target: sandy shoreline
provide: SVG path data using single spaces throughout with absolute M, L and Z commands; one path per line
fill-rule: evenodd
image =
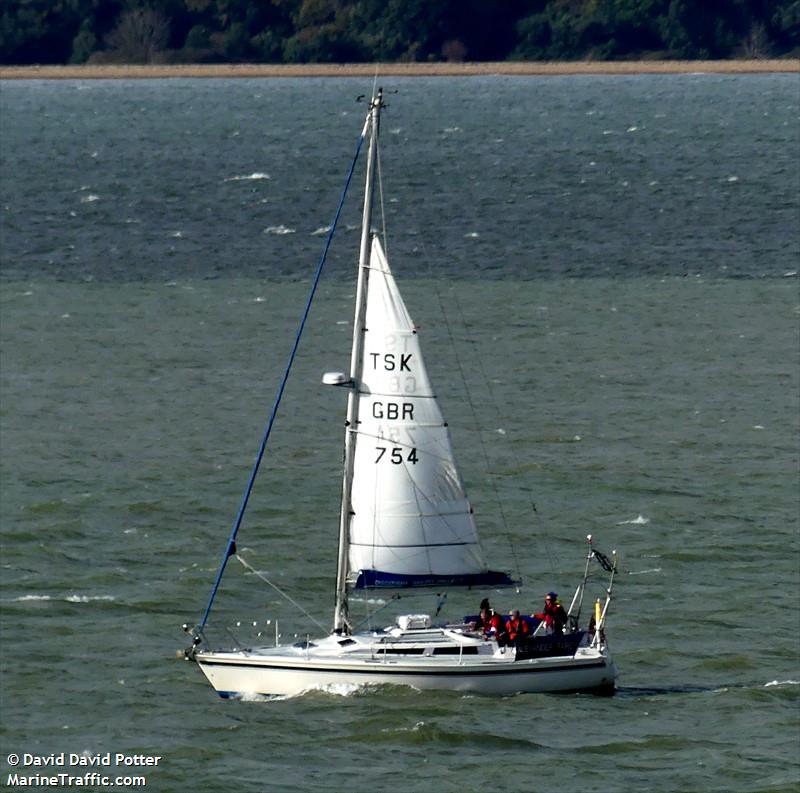
M 603 75 L 707 73 L 730 74 L 787 72 L 800 73 L 800 59 L 773 59 L 767 60 L 668 61 L 568 62 L 430 63 L 342 64 L 261 64 L 113 65 L 47 66 L 0 66 L 0 79 L 134 79 L 157 78 L 311 77 L 373 77 L 377 73 L 381 76 L 464 76 L 487 75 Z

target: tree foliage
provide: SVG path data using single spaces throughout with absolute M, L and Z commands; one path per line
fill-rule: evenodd
M 800 0 L 0 0 L 0 62 L 7 64 L 107 62 L 313 62 L 587 59 L 764 57 L 800 53 Z

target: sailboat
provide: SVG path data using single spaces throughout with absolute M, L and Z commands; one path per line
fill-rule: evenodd
M 534 692 L 613 691 L 617 672 L 607 644 L 606 625 L 616 565 L 589 545 L 584 574 L 570 605 L 566 625 L 553 626 L 531 618 L 529 633 L 513 642 L 485 631 L 475 617 L 439 622 L 427 614 L 399 614 L 390 626 L 361 631 L 351 623 L 349 604 L 353 592 L 363 589 L 404 590 L 414 587 L 433 588 L 466 587 L 483 592 L 516 584 L 508 574 L 490 569 L 482 551 L 472 510 L 454 459 L 451 438 L 429 378 L 417 330 L 399 290 L 380 239 L 371 226 L 383 93 L 379 90 L 373 95 L 358 144 L 368 141 L 368 148 L 350 371 L 326 373 L 322 382 L 347 391 L 343 475 L 335 599 L 331 631 L 321 638 L 280 645 L 277 632 L 272 646 L 210 648 L 204 630 L 227 560 L 236 554 L 236 536 L 314 292 L 314 285 L 269 424 L 202 621 L 194 627 L 183 626 L 193 638 L 185 657 L 195 661 L 220 696 L 296 695 L 309 690 L 344 684 L 360 686 L 390 685 L 495 695 Z M 610 574 L 604 602 L 599 597 L 593 604 L 590 626 L 580 628 L 580 614 L 593 558 L 599 561 Z M 342 200 L 354 171 L 351 165 Z

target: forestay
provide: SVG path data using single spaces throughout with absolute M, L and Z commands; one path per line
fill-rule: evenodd
M 483 556 L 471 508 L 454 461 L 449 432 L 435 398 L 422 355 L 417 331 L 403 301 L 378 238 L 372 238 L 365 324 L 352 490 L 352 516 L 350 524 L 349 565 L 351 581 L 356 578 L 356 587 L 454 584 L 511 584 L 505 574 L 489 572 Z

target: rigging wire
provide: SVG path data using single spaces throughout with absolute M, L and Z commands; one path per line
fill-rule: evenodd
M 380 136 L 376 135 L 374 140 L 377 170 L 377 177 L 380 206 L 383 246 L 387 259 L 388 257 L 388 247 L 386 229 L 386 220 L 381 163 L 380 140 Z M 378 78 L 378 65 L 376 64 L 372 95 L 375 96 Z
M 491 381 L 487 375 L 483 363 L 483 359 L 478 354 L 476 342 L 472 336 L 468 336 L 468 343 L 474 347 L 474 353 L 472 358 L 478 365 L 484 384 L 485 384 L 499 424 L 500 414 L 498 407 L 499 402 L 493 389 Z M 544 521 L 539 514 L 534 501 L 529 498 L 532 511 L 537 521 L 544 528 L 539 534 L 550 564 L 551 570 L 556 570 L 559 564 L 558 557 L 554 555 L 548 536 Z M 467 325 L 461 305 L 457 295 L 454 291 L 452 297 L 461 318 L 462 325 Z M 495 479 L 496 475 L 491 469 L 487 460 L 487 467 L 495 489 L 495 493 L 502 513 L 502 504 L 499 500 Z M 508 526 L 504 523 L 504 527 L 508 532 Z
M 219 567 L 206 608 L 199 626 L 200 632 L 204 629 L 217 593 L 229 558 L 236 553 L 236 540 L 243 518 L 277 413 L 299 346 L 300 341 L 322 273 L 361 149 L 366 136 L 367 123 L 358 138 L 358 144 L 343 187 L 335 214 L 309 292 L 305 308 L 299 323 L 294 342 L 282 379 L 278 388 L 264 434 L 242 498 L 241 504 L 228 539 L 224 555 Z
M 468 336 L 468 342 L 475 348 L 472 359 L 477 362 L 482 378 L 490 397 L 490 403 L 494 406 L 496 418 L 500 424 L 500 413 L 497 407 L 499 402 L 493 389 L 491 381 L 488 376 L 483 365 L 483 359 L 478 355 L 477 346 L 473 336 Z M 548 537 L 548 533 L 544 525 L 545 521 L 540 517 L 534 501 L 530 498 L 530 506 L 536 519 L 543 529 L 540 535 L 550 564 L 551 570 L 555 570 L 559 564 L 557 556 L 555 558 Z M 467 325 L 460 302 L 455 291 L 452 296 L 455 305 L 461 317 L 462 325 Z M 487 468 L 491 476 L 502 514 L 502 504 L 499 499 L 495 481 L 496 474 L 489 468 L 489 464 L 487 459 Z M 507 532 L 509 527 L 504 523 Z
M 375 63 L 375 71 L 371 96 L 374 97 L 377 95 L 376 92 L 379 74 L 379 65 Z
M 235 557 L 246 569 L 275 590 L 292 605 L 299 610 L 324 632 L 327 629 L 305 609 L 290 596 L 282 590 L 259 571 L 252 567 L 240 554 L 236 553 Z
M 467 336 L 468 342 L 474 349 L 472 360 L 476 361 L 490 398 L 490 403 L 494 406 L 495 414 L 499 425 L 500 421 L 499 401 L 492 387 L 492 383 L 485 370 L 482 357 L 478 353 L 476 342 L 472 336 Z M 558 567 L 558 559 L 554 557 L 548 538 L 548 534 L 545 528 L 540 534 L 552 571 Z M 490 468 L 487 458 L 487 469 L 491 477 L 502 515 L 502 507 L 496 485 L 496 473 Z M 467 326 L 462 307 L 455 291 L 452 297 L 461 318 L 462 325 Z M 532 511 L 538 523 L 544 527 L 544 521 L 540 516 L 533 500 L 529 498 Z M 505 523 L 505 516 L 503 515 L 505 529 L 508 533 L 508 527 Z M 513 552 L 514 548 L 509 535 L 509 540 Z M 502 437 L 509 438 L 504 432 Z
M 371 631 L 372 629 L 372 621 L 375 616 L 403 597 L 401 594 L 394 594 L 386 601 L 375 610 L 370 612 L 368 607 L 367 610 L 367 615 L 355 626 L 354 630 L 357 630 L 361 628 L 366 624 Z
M 530 502 L 533 514 L 543 530 L 538 534 L 542 539 L 542 543 L 548 558 L 550 564 L 551 572 L 559 569 L 560 563 L 558 556 L 554 554 L 550 543 L 548 539 L 549 533 L 545 520 L 540 517 L 534 501 L 530 498 Z
M 440 292 L 437 287 L 436 292 L 439 301 L 441 312 L 454 354 L 458 369 L 465 387 L 466 396 L 472 415 L 473 421 L 477 429 L 477 435 L 490 481 L 499 510 L 503 527 L 513 557 L 517 581 L 521 580 L 521 572 L 519 567 L 517 551 L 510 533 L 507 519 L 499 492 L 496 473 L 491 466 L 476 408 L 470 391 L 468 387 L 465 372 L 455 342 L 451 327 Z M 466 324 L 460 304 L 454 292 L 453 296 L 456 306 L 461 313 L 462 324 Z M 481 371 L 488 386 L 488 380 L 481 364 Z M 480 360 L 476 349 L 472 359 Z M 495 400 L 489 386 L 490 397 Z M 471 344 L 475 344 L 474 339 L 470 339 Z M 494 402 L 496 412 L 498 406 Z
M 381 162 L 379 143 L 379 137 L 376 136 L 375 140 L 376 150 L 377 176 L 380 207 L 382 230 L 382 235 L 384 252 L 387 259 L 389 258 L 387 231 L 386 230 L 386 218 Z

